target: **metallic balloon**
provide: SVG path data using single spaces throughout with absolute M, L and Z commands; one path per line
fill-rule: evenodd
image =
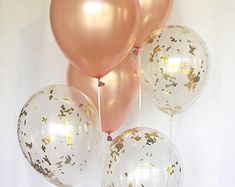
M 133 57 L 130 54 L 120 65 L 107 74 L 101 79 L 106 85 L 100 88 L 101 114 L 101 120 L 102 130 L 105 132 L 110 133 L 120 128 L 126 119 L 133 108 L 138 94 L 139 82 L 139 77 L 137 73 L 137 65 Z M 97 85 L 98 83 L 97 79 L 90 77 L 86 75 L 78 69 L 71 65 L 69 65 L 67 73 L 67 79 L 68 85 L 75 87 L 84 92 L 95 104 L 98 109 L 98 101 L 97 97 L 98 87 Z M 128 94 L 126 93 L 128 90 Z
M 138 33 L 136 42 L 135 43 L 135 47 L 139 47 L 138 48 L 142 47 L 142 43 L 143 43 L 147 36 L 155 30 L 160 28 L 167 20 L 167 19 L 169 16 L 172 9 L 173 1 L 174 0 L 139 0 L 141 10 L 140 13 L 141 20 L 140 25 L 140 29 Z
M 109 147 L 104 161 L 103 176 L 103 187 L 163 187 L 167 186 L 172 187 L 179 187 L 181 182 L 182 168 L 182 163 L 176 149 L 170 142 L 168 138 L 159 132 L 155 130 L 147 128 L 136 128 L 123 132 L 120 136 L 116 137 Z
M 206 45 L 199 35 L 190 29 L 182 26 L 171 25 L 162 28 L 150 35 L 142 49 L 141 54 L 141 74 L 142 72 L 141 82 L 146 93 L 153 101 L 153 102 L 161 111 L 173 116 L 183 111 L 193 104 L 200 94 L 204 87 L 208 76 L 209 65 L 208 58 L 208 50 Z
M 58 186 L 69 186 L 76 185 L 81 179 L 83 175 L 82 175 L 89 165 L 91 160 L 98 150 L 100 142 L 100 133 L 94 121 L 97 121 L 95 108 L 88 98 L 81 92 L 73 88 L 65 86 L 53 85 L 42 89 L 36 93 L 27 101 L 20 114 L 18 124 L 18 137 L 21 148 L 25 157 L 33 167 L 49 181 Z M 78 105 L 76 107 L 73 101 L 73 97 L 76 97 Z
M 106 74 L 119 64 L 128 54 L 135 42 L 140 20 L 140 11 L 139 2 L 135 0 L 70 0 L 51 0 L 51 26 L 56 39 L 59 45 L 72 64 L 80 69 L 88 75 L 94 77 L 99 78 Z

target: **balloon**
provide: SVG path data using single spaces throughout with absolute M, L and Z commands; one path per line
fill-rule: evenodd
M 45 176 L 47 180 L 58 186 L 69 186 L 76 185 L 81 179 L 84 173 L 89 165 L 91 160 L 98 150 L 100 142 L 100 132 L 97 127 L 92 121 L 97 121 L 95 108 L 89 99 L 81 92 L 73 88 L 65 86 L 54 85 L 42 89 L 35 94 L 27 101 L 20 114 L 18 124 L 18 139 L 22 150 L 25 157 L 36 171 Z M 73 102 L 73 96 L 75 96 L 80 102 L 77 107 Z
M 174 0 L 139 0 L 141 11 L 140 15 L 141 19 L 140 28 L 139 32 L 137 36 L 137 39 L 135 43 L 135 47 L 139 48 L 142 47 L 142 44 L 146 37 L 155 30 L 161 27 L 166 21 L 172 9 L 173 1 Z
M 114 139 L 114 140 L 109 147 L 104 161 L 103 176 L 103 187 L 107 187 L 111 186 L 118 187 L 163 187 L 167 186 L 174 187 L 178 187 L 180 186 L 182 171 L 182 164 L 179 156 L 176 149 L 170 142 L 166 136 L 155 130 L 147 128 L 136 128 L 126 131 Z
M 140 18 L 140 9 L 138 1 L 134 0 L 76 0 L 51 0 L 51 24 L 53 32 L 58 43 L 61 48 L 73 65 L 79 68 L 88 75 L 94 77 L 99 78 L 106 74 L 119 64 L 127 56 L 135 41 L 138 30 Z
M 101 105 L 101 120 L 102 128 L 104 132 L 110 133 L 118 129 L 123 123 L 128 116 L 133 107 L 138 94 L 139 82 L 139 78 L 137 74 L 137 66 L 133 58 L 130 54 L 120 65 L 102 78 L 102 80 L 106 86 L 100 87 Z M 68 85 L 75 87 L 87 94 L 96 105 L 98 109 L 97 91 L 98 93 L 97 79 L 88 76 L 83 73 L 78 69 L 71 65 L 69 65 L 67 73 L 67 79 Z M 128 94 L 126 93 L 128 89 Z
M 199 96 L 204 86 L 208 76 L 209 65 L 208 58 L 208 51 L 205 43 L 197 34 L 188 28 L 181 26 L 177 26 L 171 25 L 158 30 L 152 34 L 146 42 L 146 44 L 142 49 L 142 60 L 141 64 L 142 68 L 142 73 L 141 82 L 148 96 L 152 99 L 154 104 L 162 111 L 172 116 L 181 112 L 188 108 Z

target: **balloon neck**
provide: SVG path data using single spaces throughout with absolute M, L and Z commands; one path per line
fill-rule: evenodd
M 175 116 L 172 114 L 170 117 L 171 122 L 174 122 L 175 120 Z
M 110 133 L 109 132 L 107 139 L 108 142 L 113 141 L 113 138 L 112 138 Z
M 99 79 L 101 78 L 98 78 L 98 87 L 104 87 L 105 85 L 106 84 Z

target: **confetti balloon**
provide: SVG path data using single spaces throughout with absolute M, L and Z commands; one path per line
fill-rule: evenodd
M 148 96 L 152 99 L 154 104 L 162 111 L 172 116 L 181 112 L 189 107 L 197 98 L 200 94 L 204 86 L 208 76 L 209 65 L 208 58 L 208 50 L 203 40 L 195 32 L 188 28 L 181 26 L 170 25 L 162 28 L 153 33 L 145 42 L 145 44 L 141 52 L 141 65 L 142 71 L 141 82 L 144 89 Z
M 181 162 L 178 154 L 175 147 L 171 144 L 168 138 L 159 132 L 155 130 L 147 128 L 135 128 L 125 132 L 116 138 L 114 140 L 109 147 L 104 161 L 103 176 L 103 187 L 161 187 L 165 186 L 172 187 L 179 187 L 181 182 L 182 168 Z
M 29 99 L 21 111 L 18 123 L 18 137 L 21 148 L 25 157 L 34 168 L 36 170 L 54 184 L 58 186 L 72 186 L 77 184 L 81 180 L 82 175 L 89 165 L 92 158 L 98 149 L 100 141 L 100 132 L 96 125 L 96 111 L 93 105 L 85 95 L 76 89 L 70 87 L 57 85 L 55 86 L 49 86 L 40 90 Z M 80 101 L 76 107 L 74 104 L 73 99 L 76 95 L 76 102 Z

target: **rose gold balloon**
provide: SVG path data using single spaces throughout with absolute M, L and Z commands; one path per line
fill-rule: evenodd
M 138 94 L 139 83 L 139 79 L 137 73 L 137 66 L 135 61 L 130 54 L 118 67 L 114 69 L 102 78 L 102 80 L 105 84 L 105 86 L 100 88 L 101 90 L 101 114 L 102 130 L 105 132 L 110 133 L 118 129 L 123 123 L 132 109 L 134 105 L 136 98 Z M 77 88 L 89 96 L 98 108 L 97 91 L 97 79 L 90 77 L 86 75 L 78 69 L 71 65 L 69 65 L 67 73 L 67 81 L 70 86 Z
M 52 30 L 59 45 L 65 54 L 69 59 L 73 65 L 79 68 L 88 75 L 94 77 L 99 78 L 106 74 L 119 64 L 127 55 L 133 46 L 139 28 L 140 18 L 140 8 L 137 0 L 51 0 L 51 9 L 50 13 Z
M 162 24 L 164 24 L 167 19 L 168 18 L 172 8 L 173 2 L 173 0 L 139 0 L 141 11 L 141 15 L 140 13 L 141 19 L 140 29 L 134 46 L 139 48 L 142 46 L 142 42 L 146 39 L 147 36 L 155 30 L 159 28 Z

